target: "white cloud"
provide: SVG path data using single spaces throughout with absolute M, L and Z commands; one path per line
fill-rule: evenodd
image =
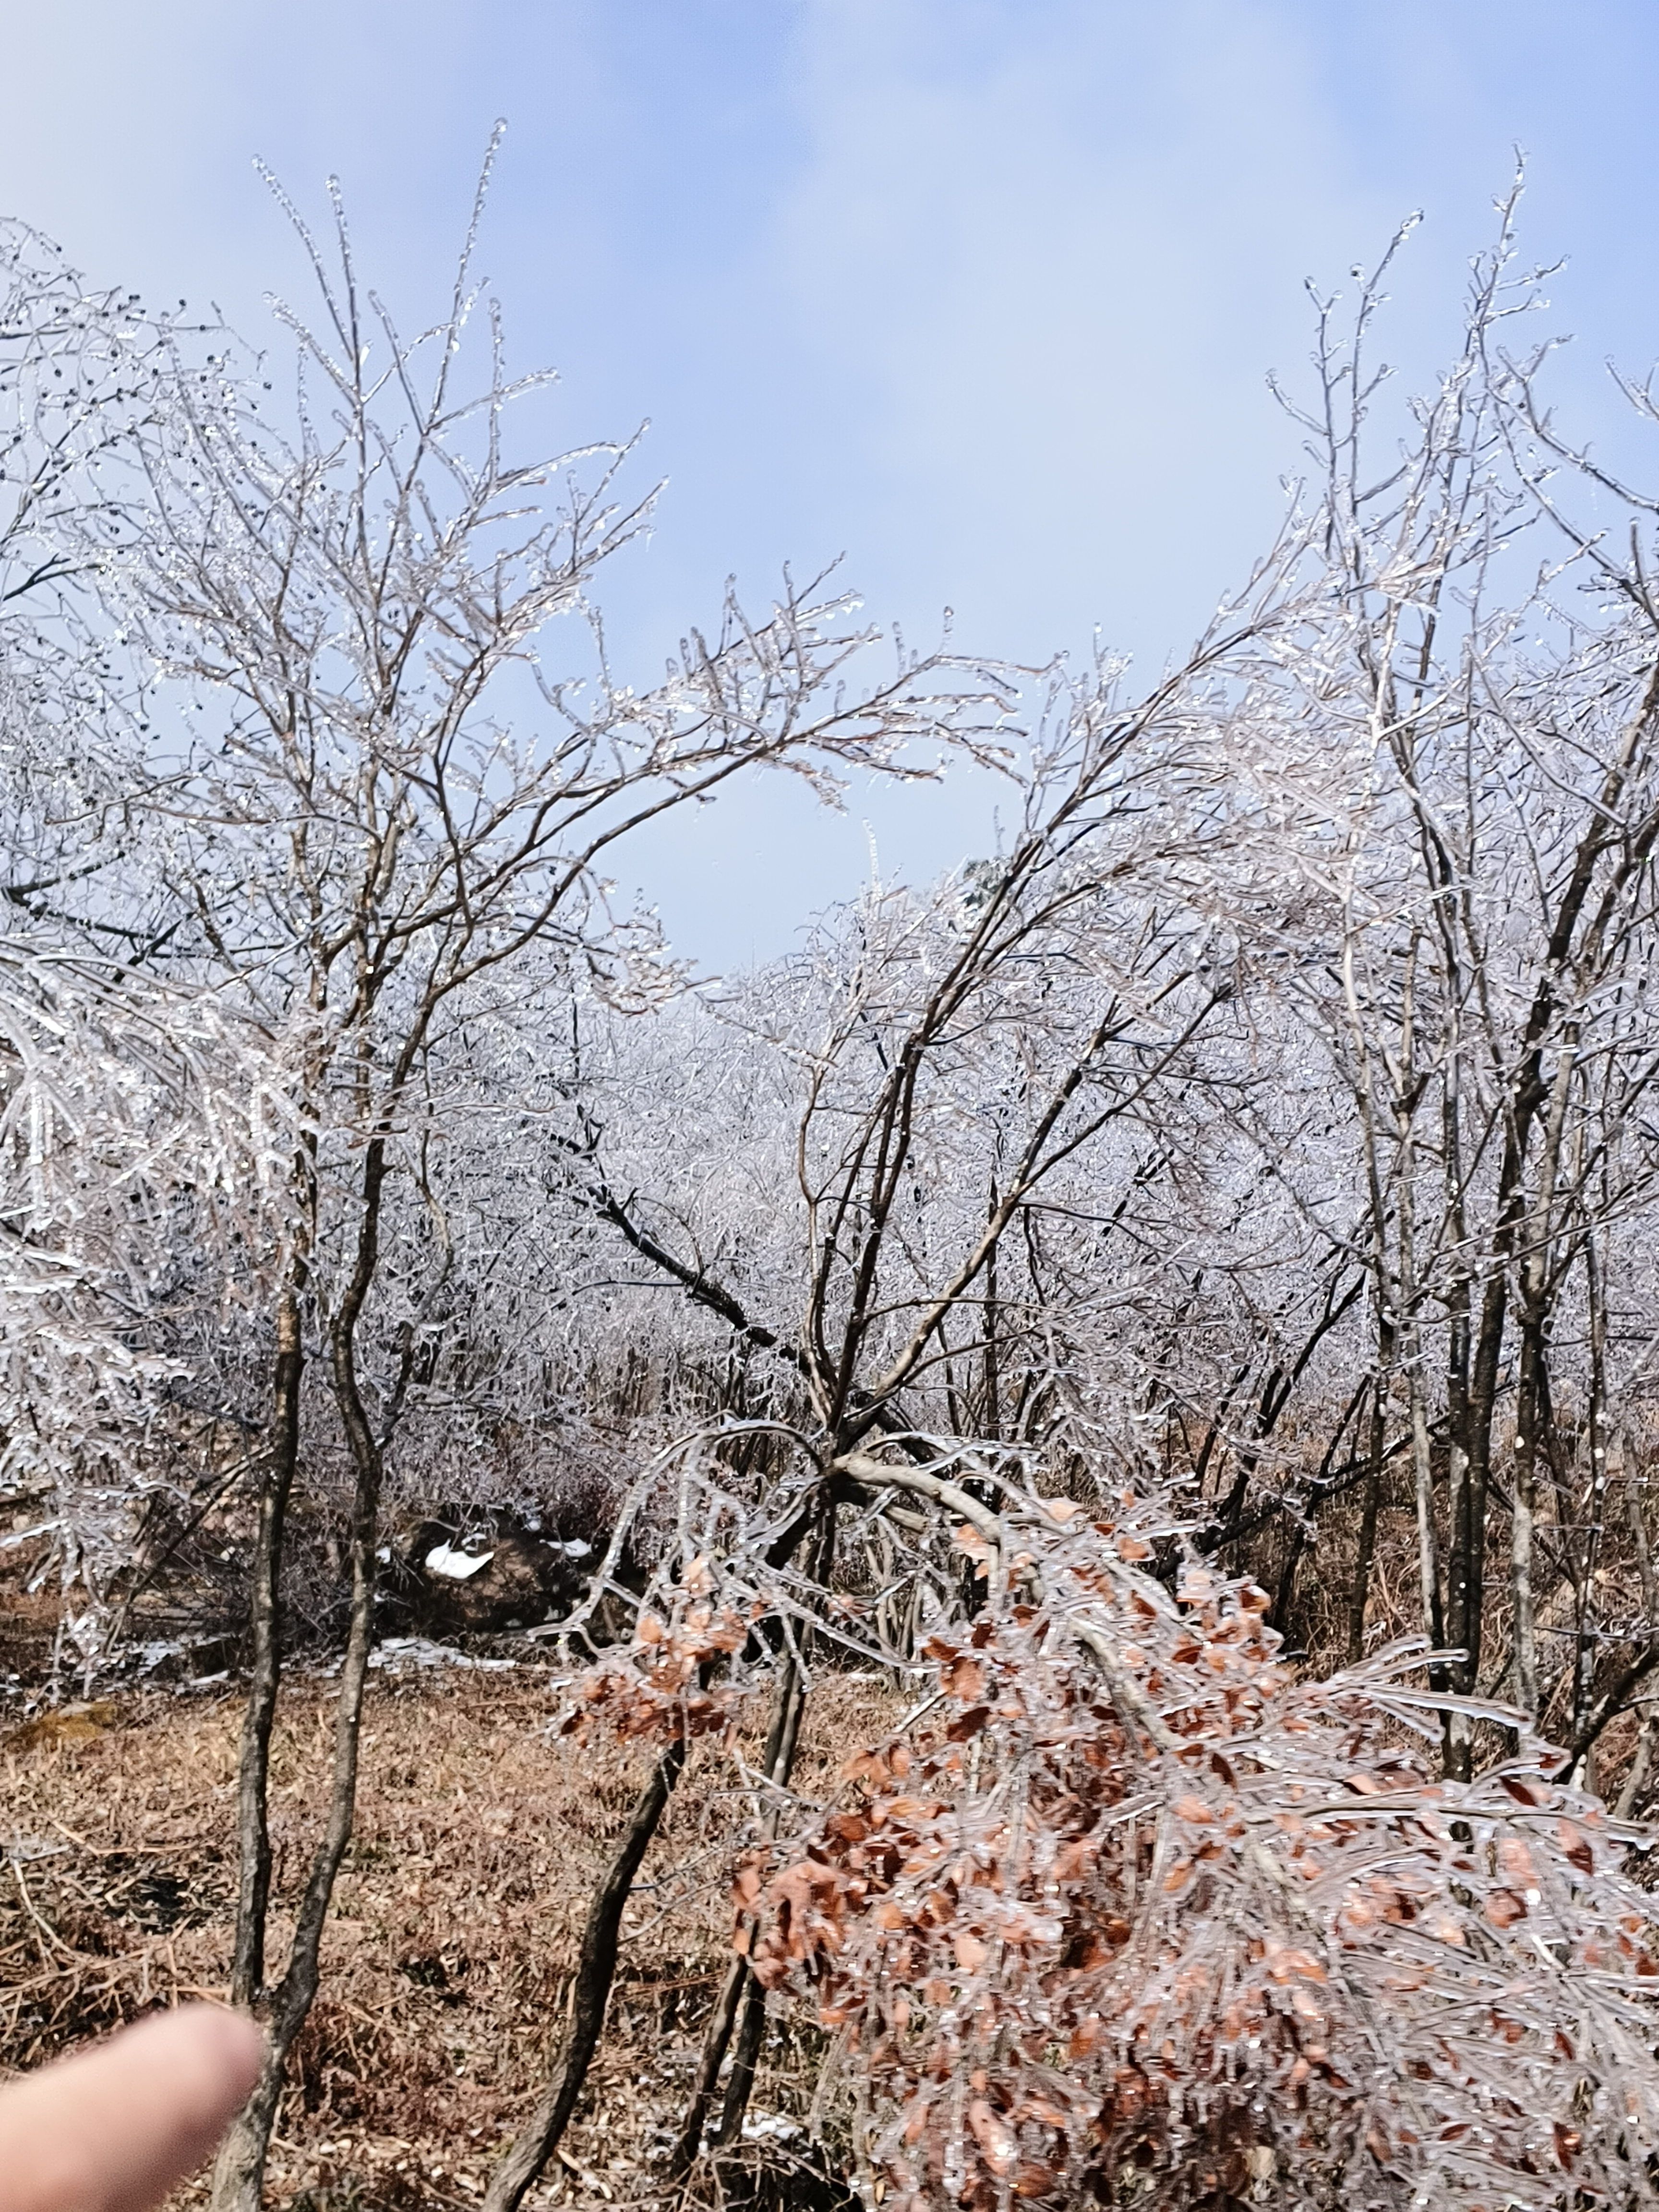
M 325 170 L 345 176 L 367 264 L 413 319 L 447 268 L 483 133 L 503 108 L 514 122 L 487 243 L 519 359 L 554 357 L 567 373 L 559 434 L 583 438 L 658 418 L 640 471 L 673 477 L 657 544 L 620 581 L 611 634 L 646 676 L 689 621 L 709 618 L 729 569 L 763 603 L 784 556 L 804 569 L 842 550 L 874 617 L 897 611 L 920 639 L 951 602 L 965 642 L 1033 658 L 1103 633 L 1152 665 L 1181 648 L 1271 533 L 1295 443 L 1265 389 L 1267 369 L 1297 370 L 1309 344 L 1304 277 L 1338 278 L 1418 202 L 1431 217 L 1402 271 L 1387 342 L 1418 375 L 1446 354 L 1462 274 L 1517 137 L 1537 155 L 1530 236 L 1547 253 L 1571 244 L 1594 274 L 1562 288 L 1590 331 L 1575 408 L 1606 342 L 1630 357 L 1650 350 L 1655 248 L 1640 217 L 1652 197 L 1644 104 L 1658 40 L 1650 0 L 1596 0 L 1564 32 L 1556 0 L 1395 0 L 1384 10 L 1308 0 L 81 0 L 9 21 L 0 204 L 52 229 L 94 274 L 166 296 L 218 297 L 237 321 L 258 326 L 261 292 L 295 283 L 294 258 L 246 165 L 263 152 L 313 209 Z M 854 793 L 839 824 L 783 789 L 699 815 L 639 866 L 676 933 L 716 961 L 776 946 L 801 913 L 857 884 L 872 820 L 887 872 L 927 872 L 990 836 L 984 799 L 965 785 L 952 792 Z
M 878 492 L 862 536 L 884 538 L 884 566 L 913 606 L 927 590 L 955 599 L 972 635 L 1030 652 L 1086 640 L 1090 624 L 1153 654 L 1182 644 L 1272 532 L 1279 506 L 1275 479 L 1295 446 L 1265 386 L 1269 367 L 1291 368 L 1306 351 L 1305 275 L 1328 274 L 1377 243 L 1397 213 L 1350 176 L 1307 49 L 1277 9 L 1233 0 L 1170 0 L 1155 10 L 1118 0 L 1051 0 L 1016 11 L 939 0 L 815 0 L 805 93 L 815 157 L 778 212 L 770 254 L 787 276 L 800 349 L 817 349 L 822 385 L 843 396 L 839 431 L 861 458 L 860 490 Z

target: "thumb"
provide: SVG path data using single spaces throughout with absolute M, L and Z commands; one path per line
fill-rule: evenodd
M 208 2156 L 258 2078 L 262 2051 L 260 2034 L 246 2018 L 216 2007 L 195 2005 L 151 2017 L 90 2050 L 52 2065 L 0 2091 L 0 2212 L 147 2212 Z

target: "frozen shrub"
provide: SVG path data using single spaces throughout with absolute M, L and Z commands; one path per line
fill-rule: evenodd
M 744 1864 L 736 1893 L 757 1978 L 838 2032 L 841 2078 L 869 2170 L 902 2209 L 1126 2196 L 1139 2205 L 1218 2205 L 1252 2196 L 1284 2206 L 1509 2206 L 1650 2201 L 1659 1954 L 1650 1898 L 1621 1871 L 1622 1845 L 1600 1805 L 1553 1779 L 1562 1756 L 1534 1741 L 1471 1784 L 1433 1779 L 1419 1745 L 1438 1735 L 1443 1701 L 1409 1686 L 1423 1647 L 1399 1646 L 1331 1679 L 1299 1680 L 1279 1662 L 1260 1589 L 1188 1566 L 1173 1595 L 1143 1567 L 1152 1548 L 1136 1520 L 1059 1520 L 1030 1498 L 1009 1510 L 1003 1557 L 971 1526 L 957 1534 L 990 1568 L 991 1601 L 975 1622 L 929 1644 L 936 1687 L 924 1714 L 848 1764 L 844 1794 L 782 1849 Z

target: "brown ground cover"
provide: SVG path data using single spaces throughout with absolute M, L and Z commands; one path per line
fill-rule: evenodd
M 496 2151 L 532 2097 L 556 2039 L 587 1897 L 641 1778 L 647 1755 L 637 1747 L 578 1747 L 549 1731 L 558 1702 L 547 1667 L 532 1662 L 504 1672 L 430 1668 L 377 1676 L 369 1697 L 358 1826 L 325 1942 L 324 1990 L 300 2047 L 297 2078 L 278 2125 L 268 2195 L 274 2204 L 410 2208 L 476 2203 Z M 28 2067 L 155 2004 L 224 1992 L 234 1885 L 233 1803 L 240 1703 L 228 1688 L 185 1693 L 155 1688 L 12 1724 L 0 1739 L 0 2066 Z M 678 2117 L 729 1927 L 726 1838 L 743 1815 L 726 1761 L 705 1749 L 687 1770 L 630 1907 L 606 2040 L 560 2166 L 538 2194 L 540 2204 L 662 2201 L 652 2156 Z M 331 1685 L 313 1677 L 289 1696 L 276 1744 L 271 1807 L 279 1894 L 295 1893 L 317 1828 L 332 1717 Z M 817 1698 L 797 1781 L 811 1796 L 856 1737 L 880 1729 L 892 1694 L 878 1682 L 834 1679 Z M 773 2035 L 752 2107 L 769 2157 L 787 2149 L 811 2087 L 816 2052 Z

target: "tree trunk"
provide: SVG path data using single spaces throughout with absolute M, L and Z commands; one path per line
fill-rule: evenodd
M 334 1887 L 352 1832 L 362 1706 L 372 1632 L 374 1593 L 374 1544 L 378 1492 L 368 1493 L 361 1478 L 354 1508 L 352 1615 L 336 1715 L 331 1791 L 326 1830 L 315 1856 L 301 1903 L 288 1967 L 269 1997 L 270 2026 L 264 2064 L 253 2093 L 222 2148 L 213 2177 L 212 2212 L 258 2212 L 266 2157 L 284 2082 L 288 2057 L 311 2009 L 319 1986 L 320 1943 Z
M 686 1747 L 683 1738 L 662 1753 L 641 1793 L 611 1866 L 590 1906 L 579 1957 L 569 2026 L 546 2086 L 529 2121 L 498 2164 L 483 2201 L 483 2212 L 514 2212 L 556 2148 L 577 2104 L 600 2036 L 617 1963 L 621 1918 L 638 1871 L 685 1761 Z
M 1492 1429 L 1498 1399 L 1500 1359 L 1509 1299 L 1502 1262 L 1493 1267 L 1483 1292 L 1475 1339 L 1467 1411 L 1468 1422 L 1456 1520 L 1449 1539 L 1448 1639 L 1465 1655 L 1456 1667 L 1453 1687 L 1466 1694 L 1474 1694 L 1478 1686 L 1485 1600 L 1485 1556 Z M 1449 1773 L 1456 1779 L 1469 1779 L 1473 1746 L 1466 1717 L 1453 1714 L 1448 1748 Z
M 278 1307 L 271 1442 L 263 1468 L 250 1613 L 249 1680 L 238 1775 L 237 1826 L 240 1877 L 231 1986 L 231 2002 L 251 2009 L 262 1995 L 271 1861 L 268 1820 L 269 1755 L 280 1689 L 282 1623 L 280 1589 L 286 1513 L 297 1465 L 304 1359 L 301 1287 L 304 1270 L 296 1267 Z
M 1357 1664 L 1364 1656 L 1364 1631 L 1375 1547 L 1386 1437 L 1385 1431 L 1386 1403 L 1384 1376 L 1381 1370 L 1373 1382 L 1367 1462 L 1349 1614 L 1346 1656 L 1349 1665 Z
M 377 1135 L 366 1150 L 356 1249 L 351 1277 L 329 1334 L 334 1389 L 356 1468 L 350 1536 L 353 1601 L 336 1715 L 326 1826 L 301 1897 L 287 1967 L 268 1997 L 269 2030 L 264 2063 L 253 2093 L 221 2148 L 212 2179 L 212 2212 L 258 2212 L 270 2142 L 279 2107 L 289 2053 L 308 2015 L 319 1989 L 320 1944 L 335 1886 L 354 1826 L 361 1729 L 375 1609 L 379 1508 L 383 1469 L 381 1451 L 362 1402 L 355 1369 L 355 1330 L 374 1274 L 386 1169 L 385 1140 Z M 259 1765 L 258 1818 L 263 1835 L 264 1764 Z M 268 1897 L 270 1850 L 265 1838 L 264 1885 Z M 293 1420 L 297 1423 L 297 1338 Z M 264 1753 L 268 1759 L 269 1725 L 266 1722 Z
M 697 2072 L 685 2118 L 669 2160 L 670 2177 L 678 2180 L 689 2172 L 702 2146 L 704 2127 L 741 2001 L 748 1990 L 752 1999 L 764 1996 L 750 1972 L 746 1954 L 736 1952 L 723 1980 L 706 2029 Z M 775 1786 L 787 1783 L 793 1763 L 805 1702 L 805 1688 L 793 1657 L 786 1660 L 775 1701 L 763 1770 Z M 723 2112 L 718 2142 L 727 2141 L 726 2112 Z M 745 2087 L 737 2106 L 738 2125 L 748 2092 Z M 770 1832 L 775 1833 L 775 1814 L 767 1823 Z M 752 2081 L 753 2057 L 751 2053 L 748 2076 Z M 732 2095 L 729 2086 L 726 2104 L 729 2112 Z M 731 2082 L 738 2081 L 735 2062 Z
M 765 1990 L 751 1973 L 745 1987 L 743 2011 L 720 2122 L 714 2138 L 717 2148 L 725 2148 L 738 2140 L 753 2085 L 765 2024 Z
M 1534 1720 L 1538 1716 L 1539 1688 L 1534 1561 L 1539 1429 L 1542 1415 L 1540 1366 L 1543 1356 L 1541 1316 L 1531 1310 L 1522 1315 L 1513 1458 L 1510 1553 L 1515 1702 Z

